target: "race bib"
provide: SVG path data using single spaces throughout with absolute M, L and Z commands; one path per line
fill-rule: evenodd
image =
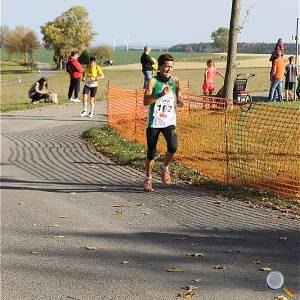
M 96 81 L 90 80 L 92 79 L 87 79 L 85 85 L 91 88 L 94 87 L 96 87 Z

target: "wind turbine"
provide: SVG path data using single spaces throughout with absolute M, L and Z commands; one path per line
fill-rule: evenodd
M 125 40 L 126 44 L 126 51 L 129 51 L 129 42 L 131 42 L 129 33 L 127 36 L 127 39 Z
M 113 44 L 113 51 L 115 51 L 116 45 L 116 41 L 120 38 L 118 36 L 116 37 L 114 37 Z

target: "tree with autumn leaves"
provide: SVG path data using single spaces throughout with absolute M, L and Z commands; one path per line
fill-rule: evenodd
M 43 35 L 43 39 L 45 48 L 52 49 L 54 50 L 54 56 L 59 63 L 62 69 L 62 61 L 67 59 L 68 55 L 70 55 L 71 51 L 76 50 L 82 51 L 88 47 L 96 35 L 96 32 L 93 31 L 92 25 L 88 18 L 88 13 L 85 7 L 81 6 L 74 6 L 69 9 L 52 21 L 46 23 L 45 25 L 41 26 L 41 31 Z
M 35 50 L 36 50 L 41 46 L 36 35 L 31 29 L 23 26 L 16 26 L 15 29 L 11 30 L 6 25 L 2 25 L 0 30 L 1 34 L 1 45 L 5 50 L 10 59 L 14 55 L 22 58 L 24 64 L 28 65 L 32 67 L 34 66 L 34 60 L 33 55 Z

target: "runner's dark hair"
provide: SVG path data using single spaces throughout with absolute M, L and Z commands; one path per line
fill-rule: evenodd
M 159 56 L 158 61 L 158 66 L 162 66 L 165 62 L 166 61 L 174 61 L 174 57 L 173 59 L 172 55 L 168 54 L 163 54 Z

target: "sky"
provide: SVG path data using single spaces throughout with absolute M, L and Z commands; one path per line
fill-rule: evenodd
M 98 34 L 91 45 L 96 46 L 106 44 L 113 46 L 114 42 L 120 46 L 126 45 L 127 39 L 130 46 L 142 46 L 147 45 L 161 47 L 169 47 L 176 44 L 183 43 L 211 42 L 211 33 L 221 27 L 229 27 L 231 8 L 231 0 L 172 0 L 168 1 L 158 0 L 145 1 L 139 0 L 110 0 L 106 1 L 100 0 L 44 0 L 40 1 L 34 0 L 1 0 L 1 25 L 7 25 L 12 29 L 16 26 L 21 25 L 31 28 L 42 41 L 40 26 L 47 22 L 52 21 L 63 12 L 73 6 L 80 5 L 85 7 L 89 13 L 89 19 L 92 23 L 94 29 Z M 246 12 L 250 10 L 249 15 L 239 36 L 238 42 L 275 42 L 281 37 L 285 43 L 293 42 L 292 37 L 296 31 L 296 20 L 299 16 L 299 0 L 241 0 L 241 12 L 240 21 L 245 20 Z

